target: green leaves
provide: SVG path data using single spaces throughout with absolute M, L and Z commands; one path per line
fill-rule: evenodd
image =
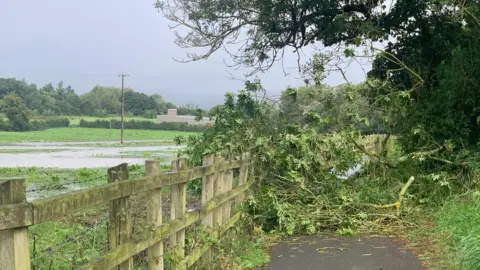
M 350 49 L 345 49 L 344 52 L 345 57 L 354 57 L 355 55 L 355 54 L 354 50 Z
M 256 176 L 261 177 L 261 185 L 256 197 L 250 199 L 249 210 L 252 214 L 261 213 L 257 221 L 263 223 L 266 230 L 280 229 L 288 234 L 300 231 L 315 233 L 318 220 L 324 214 L 309 209 L 310 217 L 298 209 L 310 204 L 315 205 L 321 196 L 331 197 L 342 184 L 332 173 L 332 168 L 335 168 L 335 173 L 343 173 L 360 161 L 360 155 L 349 138 L 358 138 L 359 133 L 355 131 L 356 125 L 346 125 L 343 118 L 333 119 L 331 109 L 341 114 L 344 107 L 349 105 L 345 100 L 344 89 L 331 89 L 317 86 L 303 89 L 287 89 L 278 104 L 265 99 L 257 99 L 257 94 L 263 96 L 260 83 L 247 82 L 246 87 L 237 94 L 226 94 L 224 104 L 217 107 L 215 115 L 215 125 L 201 135 L 189 138 L 184 152 L 191 160 L 191 164 L 200 164 L 204 154 L 213 154 L 226 157 L 235 157 L 247 152 L 256 160 Z M 366 120 L 357 114 L 357 118 L 348 121 L 359 123 Z M 327 126 L 331 129 L 329 134 L 325 132 Z M 339 199 L 333 196 L 334 202 Z M 301 107 L 305 111 L 297 111 Z
M 29 120 L 30 114 L 23 101 L 18 95 L 14 93 L 10 93 L 4 97 L 3 102 L 3 111 L 7 117 L 11 126 L 14 131 L 24 131 L 28 130 L 29 126 Z
M 389 29 L 394 29 L 406 22 L 408 16 L 401 16 L 405 12 L 411 16 L 415 16 L 425 10 L 416 5 L 413 9 L 406 5 L 397 4 L 402 13 L 391 19 L 386 13 L 374 12 L 382 6 L 382 1 L 376 1 L 369 3 L 359 3 L 340 0 L 303 0 L 290 2 L 269 0 L 251 0 L 247 1 L 237 0 L 226 1 L 222 0 L 204 1 L 182 0 L 159 0 L 156 5 L 166 18 L 187 29 L 177 36 L 176 43 L 180 46 L 186 48 L 193 48 L 204 47 L 207 51 L 203 54 L 189 54 L 186 61 L 195 61 L 207 58 L 220 49 L 231 44 L 240 44 L 240 50 L 231 57 L 234 63 L 248 66 L 253 68 L 252 73 L 267 70 L 284 55 L 279 51 L 290 46 L 296 51 L 313 43 L 319 42 L 326 47 L 342 44 L 360 46 L 367 35 L 373 42 L 390 33 Z M 313 79 L 317 85 L 324 75 L 324 60 L 311 63 L 313 67 Z M 353 51 L 348 51 L 346 56 L 354 56 Z M 239 33 L 246 33 L 241 39 Z

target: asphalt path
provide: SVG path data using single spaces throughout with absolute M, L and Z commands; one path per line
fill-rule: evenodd
M 271 262 L 266 269 L 277 270 L 422 270 L 422 264 L 411 252 L 404 248 L 394 238 L 384 237 L 350 238 L 330 236 L 307 236 L 303 237 L 293 237 L 284 239 L 273 248 L 271 256 Z

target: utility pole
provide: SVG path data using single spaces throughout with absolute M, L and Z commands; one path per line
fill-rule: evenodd
M 118 76 L 121 77 L 122 81 L 121 92 L 122 93 L 121 96 L 121 139 L 120 143 L 123 144 L 124 130 L 124 78 L 130 76 L 128 75 L 124 73 L 123 73 Z

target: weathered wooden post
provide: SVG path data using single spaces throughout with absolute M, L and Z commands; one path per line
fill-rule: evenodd
M 248 155 L 243 155 L 242 158 L 242 163 L 239 170 L 239 180 L 238 185 L 240 186 L 246 184 L 247 180 L 248 182 L 248 178 L 249 166 L 243 161 L 248 160 Z M 245 198 L 245 193 L 243 192 L 237 197 L 237 200 L 238 204 L 242 204 Z
M 28 237 L 28 227 L 20 228 L 0 230 L 0 270 L 29 270 L 30 268 L 29 246 Z M 26 194 L 25 179 L 14 178 L 16 179 L 0 180 L 0 205 L 23 203 L 26 202 Z
M 213 198 L 214 194 L 214 174 L 206 175 L 202 180 L 202 197 L 201 201 L 203 206 Z M 205 229 L 210 230 L 213 228 L 213 217 L 212 212 L 208 212 L 202 221 L 202 225 Z M 211 265 L 212 257 L 211 248 L 204 253 L 203 258 L 203 262 L 206 266 Z M 204 156 L 203 161 L 203 166 L 213 165 L 215 159 L 213 155 L 207 155 L 209 156 Z
M 223 194 L 224 190 L 224 172 L 220 170 L 219 170 L 215 172 L 214 183 L 214 198 L 218 197 L 219 195 Z M 213 214 L 215 229 L 216 229 L 223 224 L 223 207 L 221 206 L 217 206 L 214 211 Z M 225 160 L 224 159 L 220 157 L 215 157 L 215 163 L 217 164 L 221 163 Z
M 382 148 L 381 150 L 381 140 L 382 142 L 381 137 L 383 135 L 378 135 L 374 137 L 376 138 L 375 139 L 373 143 L 374 154 L 378 157 L 380 156 Z
M 226 170 L 223 175 L 224 177 L 223 182 L 224 180 L 223 189 L 223 193 L 225 193 L 231 190 L 233 186 L 233 171 L 231 168 L 230 170 Z M 223 212 L 222 217 L 223 215 L 223 220 L 222 224 L 226 223 L 230 218 L 231 216 L 232 205 L 232 201 L 228 201 L 223 204 L 222 209 L 223 207 Z M 228 161 L 231 162 L 231 160 Z
M 180 219 L 184 218 L 186 213 L 186 183 L 179 183 L 171 186 L 171 220 Z M 182 265 L 178 263 L 184 259 L 185 255 L 185 230 L 183 229 L 170 236 L 170 245 L 175 252 L 175 262 L 172 263 L 172 269 L 184 269 L 185 265 Z M 187 169 L 187 160 L 183 158 L 172 162 L 172 172 L 176 172 L 181 171 Z
M 252 162 L 250 154 L 248 156 L 249 161 L 248 164 L 248 169 L 246 181 L 248 182 L 249 180 L 251 181 L 255 181 L 255 164 Z
M 129 196 L 128 196 L 110 202 L 109 209 L 109 249 L 112 249 L 130 240 L 132 236 L 132 225 L 130 204 L 129 200 Z M 128 180 L 129 176 L 127 163 L 123 163 L 119 165 L 108 169 L 108 179 L 109 183 Z M 133 270 L 133 259 L 130 258 L 113 269 L 121 270 Z
M 157 189 L 153 189 L 148 192 L 147 217 L 147 222 L 152 228 L 156 228 L 162 225 L 163 220 L 162 211 L 162 192 L 161 187 Z M 164 245 L 163 241 L 152 245 L 148 250 L 148 270 L 164 270 Z M 145 160 L 146 176 L 151 178 L 160 174 L 160 167 L 161 165 L 159 161 Z

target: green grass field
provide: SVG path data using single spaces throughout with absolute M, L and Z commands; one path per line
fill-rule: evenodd
M 83 142 L 106 141 L 120 141 L 120 129 L 114 129 L 79 128 L 54 128 L 41 131 L 17 132 L 10 132 L 0 131 L 0 143 L 25 142 Z M 137 140 L 171 140 L 178 136 L 187 136 L 195 133 L 190 132 L 174 131 L 141 130 L 140 130 L 124 130 L 124 141 Z

